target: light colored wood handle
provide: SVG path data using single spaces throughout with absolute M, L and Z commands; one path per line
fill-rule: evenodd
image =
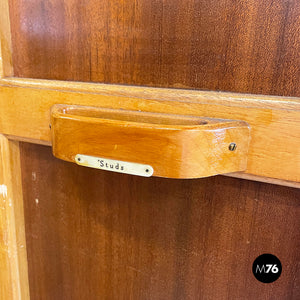
M 246 122 L 234 120 L 215 119 L 204 117 L 124 110 L 57 104 L 51 108 L 51 127 L 53 154 L 58 158 L 84 165 L 97 167 L 97 160 L 100 168 L 100 158 L 140 164 L 152 167 L 154 176 L 173 178 L 197 178 L 232 172 L 242 171 L 246 170 L 248 148 L 250 137 L 250 128 Z M 92 155 L 91 161 L 95 161 L 96 165 L 78 160 L 78 156 L 85 158 Z

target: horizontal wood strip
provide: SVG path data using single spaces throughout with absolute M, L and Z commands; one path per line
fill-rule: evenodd
M 255 181 L 267 183 L 271 184 L 285 186 L 300 189 L 300 182 L 290 181 L 273 178 L 260 176 L 249 174 L 242 172 L 236 172 L 234 173 L 230 173 L 226 174 L 226 176 L 236 178 L 242 179 Z
M 166 100 L 187 103 L 194 103 L 209 104 L 212 100 L 214 104 L 220 104 L 226 106 L 263 108 L 295 110 L 300 110 L 300 98 L 293 97 L 270 96 L 251 94 L 246 94 L 226 92 L 206 91 L 193 90 L 189 89 L 159 88 L 146 87 L 122 85 L 66 81 L 50 80 L 45 80 L 26 78 L 7 77 L 0 80 L 0 85 L 6 86 L 53 90 L 66 92 L 70 92 L 94 94 L 135 98 L 147 100 Z
M 233 172 L 235 173 L 222 174 L 225 176 L 243 179 L 262 182 L 278 185 L 292 187 L 300 189 L 300 182 L 290 181 L 279 179 L 262 176 L 260 176 L 249 174 L 242 172 Z M 11 140 L 22 142 L 47 146 L 51 146 L 51 141 L 44 141 L 33 139 L 21 137 L 16 136 L 6 135 L 7 138 Z
M 90 105 L 123 109 L 170 113 L 240 120 L 246 121 L 251 127 L 251 139 L 246 173 L 261 176 L 291 181 L 300 181 L 300 102 L 298 98 L 288 98 L 213 92 L 191 91 L 184 90 L 147 88 L 111 85 L 26 79 L 7 78 L 0 81 L 0 107 L 1 111 L 0 122 L 0 132 L 4 134 L 37 140 L 46 143 L 51 140 L 49 126 L 51 106 L 58 103 L 67 104 Z

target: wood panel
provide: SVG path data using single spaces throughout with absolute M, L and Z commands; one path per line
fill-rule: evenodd
M 13 76 L 12 57 L 12 50 L 11 33 L 9 13 L 9 5 L 8 0 L 1 0 L 0 3 L 0 78 L 2 78 L 6 76 Z
M 131 84 L 157 86 L 180 87 L 188 87 L 205 89 L 281 95 L 300 96 L 299 76 L 300 72 L 300 30 L 300 4 L 299 0 L 280 1 L 266 0 L 262 1 L 256 0 L 239 1 L 233 0 L 183 0 L 151 1 L 145 0 L 129 1 L 93 0 L 84 2 L 73 0 L 10 0 L 15 75 L 21 77 Z
M 20 155 L 19 150 L 19 143 L 10 141 L 2 135 L 0 135 L 0 300 L 25 300 L 29 299 L 29 292 L 25 234 L 24 222 L 23 201 L 21 177 Z
M 25 212 L 31 299 L 158 299 L 300 299 L 298 263 L 300 258 L 299 207 L 300 190 L 221 176 L 195 180 L 174 180 L 159 178 L 145 178 L 85 168 L 53 158 L 50 147 L 21 143 Z M 252 274 L 252 264 L 255 258 L 262 253 L 273 253 L 279 257 L 283 266 L 282 276 L 272 284 L 264 284 L 257 281 Z

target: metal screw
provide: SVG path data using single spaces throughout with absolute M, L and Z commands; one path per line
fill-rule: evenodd
M 237 147 L 238 146 L 234 143 L 230 143 L 229 148 L 230 151 L 234 151 Z
M 149 169 L 146 169 L 147 174 L 149 171 Z
M 81 158 L 77 158 L 78 161 L 81 161 Z
M 49 128 L 51 129 L 51 124 L 49 124 Z

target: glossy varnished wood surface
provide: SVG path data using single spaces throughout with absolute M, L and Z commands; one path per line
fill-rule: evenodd
M 79 154 L 147 165 L 153 170 L 153 176 L 172 178 L 198 178 L 241 171 L 245 171 L 247 167 L 248 150 L 250 139 L 250 127 L 246 122 L 235 120 L 218 119 L 163 113 L 156 113 L 95 107 L 90 106 L 64 105 L 53 105 L 51 112 L 51 123 L 52 151 L 55 157 L 82 165 L 89 165 L 84 159 L 79 163 L 75 156 Z M 233 150 L 228 149 L 231 144 L 235 145 Z M 100 167 L 99 160 L 93 167 Z
M 197 180 L 170 180 L 158 178 L 145 179 L 87 169 L 52 158 L 50 148 L 23 144 L 21 150 L 30 287 L 32 299 L 219 299 L 299 299 L 299 272 L 296 267 L 299 257 L 299 190 L 244 180 L 220 177 Z M 298 0 L 284 1 L 259 0 L 239 1 L 170 0 L 164 1 L 91 1 L 59 0 L 41 1 L 10 0 L 15 76 L 26 77 L 86 81 L 169 87 L 182 87 L 292 96 L 299 96 L 300 5 Z M 268 285 L 257 282 L 250 271 L 255 256 L 267 251 L 278 256 L 284 265 L 280 280 Z M 241 109 L 245 116 L 253 117 L 251 107 Z M 107 105 L 118 102 L 114 97 Z M 124 101 L 119 101 L 119 106 L 124 105 Z M 46 132 L 35 132 L 43 136 Z
M 207 91 L 197 91 L 178 89 L 169 89 L 116 85 L 86 83 L 63 81 L 11 78 L 0 79 L 0 131 L 14 139 L 29 141 L 36 143 L 50 142 L 51 138 L 49 126 L 51 107 L 57 103 L 85 105 L 129 110 L 168 113 L 225 119 L 242 120 L 248 123 L 251 129 L 251 137 L 249 147 L 246 174 L 275 178 L 289 181 L 300 182 L 300 168 L 294 167 L 300 165 L 299 145 L 300 141 L 300 132 L 299 128 L 300 116 L 300 98 L 267 96 Z
M 231 0 L 209 1 L 204 0 L 130 1 L 101 1 L 93 0 L 86 2 L 71 0 L 30 1 L 22 0 L 10 0 L 12 31 L 14 68 L 16 76 L 37 78 L 131 84 L 157 86 L 182 87 L 279 95 L 300 96 L 299 76 L 300 68 L 300 31 L 300 2 L 296 0 L 284 1 L 260 0 L 238 1 Z
M 0 300 L 29 300 L 28 270 L 27 265 L 26 240 L 25 235 L 23 199 L 20 158 L 19 143 L 14 141 L 10 141 L 4 136 L 0 134 Z
M 9 6 L 9 0 L 1 0 L 0 3 L 0 78 L 2 78 L 6 76 L 13 76 L 12 57 L 12 52 L 11 29 L 10 25 Z
M 300 294 L 296 261 L 299 261 L 299 225 L 299 204 L 300 190 L 221 176 L 195 180 L 175 180 L 159 178 L 144 178 L 85 168 L 53 158 L 50 147 L 21 143 L 25 213 L 31 299 L 171 299 L 299 299 Z M 284 270 L 279 280 L 271 284 L 260 283 L 254 277 L 251 270 L 254 259 L 261 253 L 272 253 L 280 257 Z

